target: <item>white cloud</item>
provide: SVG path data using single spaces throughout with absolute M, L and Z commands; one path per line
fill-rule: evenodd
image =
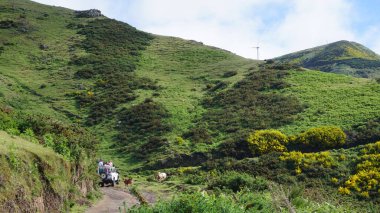
M 262 58 L 268 58 L 325 43 L 343 39 L 353 40 L 355 36 L 351 33 L 348 19 L 351 8 L 347 1 L 341 0 L 329 0 L 311 1 L 307 0 L 273 1 L 245 0 L 225 1 L 215 0 L 203 1 L 199 0 L 191 1 L 180 0 L 175 2 L 168 0 L 159 1 L 151 0 L 143 0 L 138 2 L 135 14 L 130 18 L 138 19 L 144 29 L 157 34 L 172 35 L 190 39 L 200 40 L 208 44 L 227 49 L 247 57 L 256 57 L 256 53 L 252 46 L 260 45 Z M 281 20 L 265 22 L 265 10 L 271 7 L 280 9 L 286 4 L 290 8 Z
M 76 9 L 98 8 L 107 16 L 121 20 L 134 25 L 138 28 L 152 33 L 179 37 L 201 41 L 207 44 L 226 49 L 246 57 L 256 58 L 256 52 L 253 48 L 259 41 L 261 58 L 268 58 L 311 47 L 343 39 L 362 41 L 366 44 L 371 44 L 379 53 L 380 49 L 380 39 L 374 39 L 376 33 L 367 32 L 365 38 L 356 35 L 353 31 L 351 24 L 351 14 L 354 9 L 350 0 L 320 0 L 316 1 L 304 0 L 183 0 L 115 0 L 111 1 L 101 0 L 83 0 L 79 1 L 71 0 L 62 1 L 58 0 L 37 0 L 40 2 L 53 5 L 54 4 Z
M 304 49 L 340 40 L 355 40 L 355 36 L 351 31 L 349 15 L 352 9 L 349 3 L 343 0 L 324 0 L 316 1 L 294 0 L 292 2 L 293 6 L 284 19 L 284 20 L 277 25 L 272 26 L 272 30 L 264 35 L 265 41 L 265 45 L 269 47 L 269 54 L 270 56 L 282 54 Z

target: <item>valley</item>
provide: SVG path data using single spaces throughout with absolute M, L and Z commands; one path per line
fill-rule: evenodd
M 380 199 L 380 88 L 378 63 L 380 56 L 358 43 L 342 41 L 264 61 L 244 58 L 230 52 L 195 41 L 143 32 L 127 24 L 96 13 L 78 13 L 69 9 L 44 5 L 26 0 L 0 0 L 0 160 L 6 169 L 0 175 L 0 208 L 8 211 L 55 212 L 83 212 L 102 198 L 107 199 L 120 192 L 98 186 L 99 178 L 95 172 L 98 159 L 112 160 L 118 169 L 122 179 L 128 177 L 135 180 L 127 195 L 134 201 L 128 205 L 129 212 L 378 212 Z M 156 181 L 156 172 L 165 172 L 168 178 L 161 182 Z M 118 210 L 123 201 L 117 197 L 112 209 Z M 153 205 L 142 205 L 145 198 Z M 115 190 L 125 189 L 122 182 Z

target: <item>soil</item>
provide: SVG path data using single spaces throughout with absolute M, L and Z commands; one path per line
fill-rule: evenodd
M 137 198 L 130 193 L 124 190 L 112 187 L 102 187 L 101 190 L 103 194 L 103 198 L 97 203 L 86 211 L 86 213 L 117 213 L 119 212 L 119 208 L 120 206 L 123 211 L 124 209 L 123 203 L 125 202 L 125 208 L 130 208 L 135 205 L 139 205 L 139 202 Z

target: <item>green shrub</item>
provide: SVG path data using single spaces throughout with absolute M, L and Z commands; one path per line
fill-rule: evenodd
M 231 196 L 221 195 L 218 196 L 199 193 L 192 194 L 183 194 L 176 196 L 170 201 L 161 201 L 157 203 L 153 206 L 147 205 L 140 206 L 136 206 L 129 210 L 129 212 L 134 213 L 134 212 L 147 213 L 159 212 L 172 213 L 218 213 L 222 212 L 235 213 L 241 213 L 245 212 L 245 208 L 241 208 L 239 204 L 235 202 Z
M 268 184 L 266 179 L 259 177 L 256 178 L 246 173 L 241 173 L 233 171 L 230 171 L 222 173 L 213 179 L 212 179 L 208 185 L 209 188 L 214 189 L 212 188 L 227 189 L 234 191 L 232 192 L 237 192 L 245 188 L 250 189 L 248 190 L 262 191 L 266 189 L 267 189 Z
M 362 144 L 372 143 L 380 140 L 380 118 L 370 120 L 363 124 L 354 125 L 350 130 L 346 131 L 347 137 L 347 145 L 352 146 Z
M 143 140 L 149 137 L 158 137 L 162 136 L 167 132 L 171 130 L 171 126 L 164 120 L 171 116 L 161 103 L 157 103 L 150 99 L 146 99 L 145 101 L 140 104 L 127 108 L 122 109 L 119 114 L 118 119 L 121 122 L 118 126 L 119 133 L 120 131 L 119 137 L 121 144 L 125 144 L 129 141 L 136 140 Z
M 224 78 L 228 78 L 234 76 L 238 74 L 237 71 L 228 71 L 224 73 L 223 76 Z
M 243 138 L 235 139 L 230 139 L 225 141 L 219 145 L 217 151 L 216 149 L 216 154 L 221 157 L 232 157 L 236 159 L 241 159 L 249 157 L 253 157 L 251 150 L 250 152 L 249 143 L 248 145 L 246 138 L 249 136 L 245 134 L 241 137 Z
M 266 154 L 272 152 L 283 152 L 287 150 L 285 146 L 287 144 L 288 140 L 286 135 L 277 130 L 259 130 L 249 135 L 247 141 L 251 150 L 255 155 L 259 155 Z
M 206 127 L 202 125 L 203 126 L 198 126 L 193 128 L 189 131 L 184 134 L 183 135 L 184 138 L 189 140 L 193 142 L 194 143 L 212 143 L 212 138 L 210 132 Z

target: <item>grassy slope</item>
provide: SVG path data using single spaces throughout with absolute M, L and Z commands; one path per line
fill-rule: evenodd
M 13 45 L 6 46 L 4 53 L 0 55 L 1 75 L 13 85 L 7 84 L 9 90 L 16 90 L 12 87 L 19 87 L 18 94 L 23 94 L 17 99 L 6 98 L 4 102 L 16 108 L 19 108 L 28 112 L 43 111 L 47 114 L 64 119 L 66 117 L 52 108 L 61 109 L 77 112 L 73 101 L 64 96 L 71 91 L 74 91 L 75 87 L 79 82 L 72 80 L 73 71 L 68 68 L 67 64 L 70 59 L 69 46 L 74 44 L 75 40 L 80 40 L 80 36 L 74 31 L 66 28 L 67 23 L 73 16 L 71 10 L 60 8 L 45 6 L 35 3 L 24 1 L 15 1 L 16 9 L 7 13 L 1 13 L 0 18 L 3 20 L 8 19 L 17 20 L 21 22 L 27 22 L 28 32 L 22 33 L 15 29 L 4 29 L 0 30 L 2 43 L 12 43 Z M 39 45 L 42 44 L 48 45 L 48 50 L 40 50 Z M 7 8 L 11 7 L 11 1 L 1 3 Z M 26 20 L 21 19 L 22 14 L 25 14 Z M 40 88 L 41 85 L 46 85 L 46 88 Z M 48 13 L 47 17 L 42 16 Z M 35 107 L 30 107 L 31 103 Z M 43 17 L 45 19 L 37 19 Z
M 137 71 L 138 75 L 145 77 L 149 77 L 157 81 L 159 86 L 163 88 L 158 97 L 154 97 L 156 101 L 163 103 L 172 115 L 169 122 L 174 125 L 174 130 L 170 134 L 169 138 L 173 140 L 175 136 L 180 136 L 192 126 L 195 119 L 199 117 L 204 110 L 200 103 L 205 93 L 206 84 L 220 80 L 228 82 L 232 84 L 242 79 L 244 75 L 248 72 L 248 67 L 257 65 L 254 61 L 248 60 L 219 49 L 216 49 L 192 42 L 176 38 L 160 36 L 156 38 L 148 48 L 143 52 L 141 61 Z M 232 70 L 238 71 L 238 75 L 232 77 L 227 79 L 222 77 L 223 73 Z
M 303 112 L 299 114 L 300 118 L 295 123 L 281 128 L 287 133 L 298 133 L 311 127 L 327 125 L 335 125 L 348 130 L 352 125 L 365 122 L 369 120 L 380 116 L 380 97 L 378 94 L 380 91 L 380 84 L 371 79 L 355 78 L 343 75 L 324 73 L 317 71 L 305 70 L 307 71 L 293 71 L 291 75 L 285 80 L 293 86 L 283 90 L 287 94 L 291 94 L 295 95 L 307 104 L 308 108 Z
M 166 135 L 170 143 L 171 153 L 176 152 L 188 152 L 192 150 L 187 146 L 178 146 L 176 142 L 176 137 L 180 136 L 191 128 L 194 124 L 195 119 L 199 119 L 205 110 L 200 103 L 207 91 L 205 89 L 207 84 L 212 84 L 218 81 L 223 81 L 227 82 L 231 85 L 244 78 L 244 75 L 248 72 L 248 68 L 257 66 L 258 62 L 240 57 L 223 50 L 206 46 L 196 42 L 172 37 L 156 36 L 146 50 L 142 51 L 141 58 L 136 71 L 137 75 L 141 77 L 146 77 L 155 81 L 161 88 L 158 92 L 159 96 L 153 96 L 154 91 L 144 90 L 138 90 L 139 97 L 131 103 L 125 104 L 125 108 L 140 103 L 147 98 L 151 98 L 155 101 L 162 103 L 172 116 L 166 120 L 173 126 L 173 130 Z M 142 162 L 136 162 L 128 153 L 118 156 L 123 159 L 116 159 L 116 162 L 127 170 L 140 166 Z M 105 143 L 102 154 L 105 158 L 116 157 L 114 153 L 121 149 L 108 149 L 109 143 Z M 224 73 L 233 70 L 239 74 L 229 78 L 222 77 Z M 105 140 L 109 140 L 116 132 L 104 132 Z M 105 131 L 98 128 L 97 131 Z M 158 153 L 159 156 L 164 153 Z M 192 143 L 187 141 L 188 144 Z
M 2 210 L 10 211 L 14 208 L 32 209 L 34 204 L 40 205 L 37 207 L 45 206 L 46 211 L 64 207 L 60 205 L 61 199 L 68 199 L 71 181 L 70 164 L 52 150 L 30 142 L 24 139 L 15 136 L 11 136 L 0 130 L 0 160 L 2 167 L 2 171 L 0 175 L 1 182 L 0 193 L 0 205 Z M 37 200 L 40 199 L 42 203 Z M 16 203 L 11 202 L 16 201 Z
M 21 33 L 16 29 L 0 29 L 1 38 L 0 43 L 5 48 L 4 53 L 0 55 L 1 76 L 2 102 L 15 108 L 31 113 L 40 112 L 68 122 L 77 120 L 70 120 L 66 115 L 74 115 L 80 118 L 85 118 L 85 111 L 76 108 L 75 99 L 66 95 L 79 91 L 79 85 L 83 85 L 87 88 L 93 84 L 93 80 L 79 79 L 74 78 L 77 67 L 68 65 L 72 56 L 87 55 L 81 48 L 74 48 L 76 43 L 85 39 L 77 31 L 66 27 L 70 22 L 81 23 L 89 19 L 75 19 L 72 11 L 67 9 L 47 6 L 23 0 L 15 0 L 16 9 L 12 10 L 11 1 L 2 2 L 4 13 L 0 14 L 1 21 L 9 19 L 27 23 L 28 32 Z M 256 62 L 248 60 L 219 49 L 205 46 L 195 42 L 169 37 L 156 36 L 150 47 L 142 53 L 141 62 L 138 67 L 137 74 L 157 81 L 162 88 L 160 96 L 153 99 L 164 104 L 172 115 L 169 122 L 176 128 L 167 136 L 172 141 L 179 135 L 188 130 L 195 118 L 199 117 L 203 110 L 199 103 L 205 91 L 206 84 L 212 84 L 217 80 L 228 81 L 232 84 L 241 79 L 247 71 L 249 66 L 255 66 Z M 108 150 L 117 132 L 113 129 L 117 121 L 112 119 L 92 128 L 95 132 L 104 139 L 104 149 Z M 123 106 L 127 107 L 140 103 L 145 99 L 152 96 L 152 91 L 142 90 L 138 92 L 139 97 L 133 102 Z M 229 78 L 222 78 L 223 73 L 234 69 L 239 74 Z M 100 153 L 108 159 L 121 149 L 113 149 L 108 154 Z M 39 47 L 41 43 L 47 45 L 48 49 L 42 51 Z M 115 160 L 122 166 L 124 162 Z M 5 42 L 13 44 L 4 46 Z M 125 158 L 124 154 L 120 157 Z
M 86 55 L 84 51 L 76 48 L 72 51 L 68 51 L 76 42 L 85 39 L 75 31 L 66 27 L 71 21 L 82 22 L 73 17 L 71 10 L 46 6 L 21 0 L 15 1 L 18 8 L 26 8 L 26 18 L 32 30 L 27 33 L 21 33 L 14 29 L 0 30 L 2 43 L 15 43 L 5 47 L 5 52 L 0 55 L 0 61 L 2 76 L 0 80 L 5 83 L 1 85 L 3 96 L 2 101 L 12 106 L 28 112 L 43 112 L 58 118 L 69 121 L 65 112 L 69 112 L 85 118 L 84 112 L 75 107 L 75 100 L 65 95 L 78 91 L 78 85 L 91 85 L 92 81 L 73 78 L 76 67 L 67 65 L 72 55 Z M 229 82 L 230 86 L 244 78 L 249 68 L 256 66 L 257 62 L 245 59 L 219 49 L 205 46 L 195 42 L 170 37 L 156 36 L 149 47 L 143 51 L 136 72 L 138 76 L 145 77 L 156 80 L 158 85 L 162 87 L 158 96 L 153 96 L 154 91 L 148 90 L 138 90 L 139 97 L 131 103 L 124 105 L 126 107 L 141 103 L 144 99 L 153 97 L 155 101 L 162 103 L 172 115 L 168 120 L 174 127 L 172 131 L 166 135 L 174 151 L 188 152 L 192 150 L 185 146 L 176 146 L 175 138 L 185 132 L 194 125 L 193 121 L 201 116 L 205 109 L 199 104 L 206 93 L 204 89 L 207 84 L 213 84 L 218 80 Z M 379 87 L 367 80 L 308 71 L 303 73 L 294 73 L 287 79 L 293 86 L 284 91 L 288 94 L 295 94 L 303 101 L 309 105 L 308 109 L 300 115 L 301 119 L 294 124 L 283 128 L 287 133 L 295 133 L 314 126 L 333 124 L 347 128 L 356 122 L 363 122 L 367 119 L 378 116 L 378 100 L 376 93 Z M 112 119 L 93 128 L 94 132 L 103 138 L 103 151 L 99 154 L 107 159 L 114 157 L 122 148 L 109 148 L 113 143 L 113 138 L 116 134 L 114 127 L 117 121 Z M 120 154 L 115 161 L 125 169 L 129 169 L 138 166 L 142 163 L 128 158 L 128 154 Z M 19 18 L 23 11 L 16 8 L 16 12 L 12 11 L 1 13 L 2 19 L 13 18 Z M 228 78 L 222 77 L 225 71 L 236 70 L 238 75 Z M 39 44 L 45 44 L 50 47 L 46 50 L 39 50 Z M 10 3 L 4 2 L 4 6 L 11 7 Z M 195 148 L 206 150 L 208 146 Z M 46 88 L 39 88 L 43 83 Z M 339 104 L 331 103 L 339 100 Z M 326 102 L 330 107 L 327 111 Z
M 85 112 L 77 108 L 74 99 L 65 95 L 78 91 L 80 83 L 87 87 L 93 84 L 93 80 L 80 80 L 73 77 L 77 67 L 68 65 L 71 55 L 85 55 L 86 53 L 78 48 L 68 51 L 76 42 L 83 40 L 83 36 L 78 35 L 76 30 L 69 29 L 65 26 L 73 21 L 81 22 L 73 18 L 72 11 L 60 8 L 54 8 L 20 0 L 16 0 L 17 7 L 28 8 L 25 13 L 32 30 L 27 33 L 21 33 L 14 29 L 0 29 L 0 45 L 7 43 L 15 44 L 5 46 L 5 52 L 0 55 L 1 88 L 1 102 L 30 113 L 41 112 L 69 122 L 74 120 L 70 120 L 66 115 L 73 113 L 82 117 L 86 116 Z M 156 101 L 162 103 L 172 115 L 167 121 L 175 128 L 165 136 L 169 139 L 169 147 L 158 155 L 170 155 L 177 152 L 206 151 L 213 145 L 189 146 L 192 141 L 187 141 L 181 146 L 176 143 L 176 137 L 190 129 L 194 124 L 195 119 L 200 118 L 205 109 L 201 106 L 200 101 L 205 97 L 207 84 L 215 85 L 216 81 L 222 81 L 229 82 L 229 86 L 243 79 L 251 67 L 256 67 L 257 61 L 248 60 L 218 49 L 205 46 L 195 42 L 169 37 L 155 36 L 154 40 L 142 53 L 136 72 L 138 76 L 145 77 L 155 80 L 162 89 L 158 91 L 159 96 L 153 95 L 155 91 L 145 90 L 138 90 L 139 97 L 131 103 L 125 104 L 124 108 L 141 103 L 146 98 L 152 98 Z M 310 107 L 300 114 L 300 119 L 295 123 L 281 129 L 288 133 L 296 133 L 313 126 L 328 125 L 332 124 L 347 128 L 354 124 L 364 122 L 368 119 L 379 117 L 379 99 L 378 95 L 379 87 L 374 81 L 312 71 L 294 72 L 286 79 L 292 86 L 280 92 L 295 95 Z M 117 123 L 116 119 L 111 119 L 101 124 L 93 127 L 93 131 L 103 139 L 102 151 L 98 154 L 107 160 L 112 159 L 122 172 L 141 166 L 146 162 L 131 158 L 129 147 L 121 148 L 110 147 L 116 142 L 113 137 L 118 133 L 113 129 Z M 18 19 L 24 12 L 19 10 L 0 13 L 1 19 Z M 229 78 L 222 77 L 225 72 L 232 70 L 237 71 L 237 75 Z M 50 47 L 46 50 L 39 50 L 39 44 L 46 44 Z M 9 152 L 9 146 L 3 146 L 0 151 Z M 8 1 L 0 4 L 10 7 Z M 23 150 L 18 155 L 23 156 L 27 155 Z M 37 19 L 45 14 L 49 15 L 43 19 Z M 46 84 L 45 88 L 39 87 Z M 35 148 L 36 152 L 41 148 Z

